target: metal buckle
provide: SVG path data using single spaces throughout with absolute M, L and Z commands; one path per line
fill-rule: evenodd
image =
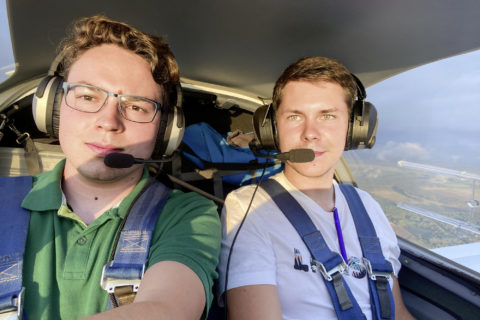
M 374 272 L 372 269 L 372 268 L 371 264 L 369 260 L 365 258 L 362 258 L 363 262 L 366 267 L 368 276 L 371 280 L 376 281 L 377 279 L 377 277 L 383 277 L 388 281 L 390 280 L 391 274 L 392 273 L 384 272 L 377 272 L 379 271 Z
M 145 271 L 145 265 L 144 263 L 140 279 L 110 279 L 106 278 L 105 271 L 107 267 L 107 265 L 104 266 L 102 272 L 100 284 L 103 289 L 109 293 L 114 293 L 116 287 L 128 286 L 132 286 L 132 290 L 133 292 L 137 292 L 138 290 Z
M 344 261 L 342 259 L 342 262 L 336 266 L 331 269 L 327 271 L 324 265 L 320 262 L 314 259 L 313 260 L 313 261 L 315 265 L 318 269 L 324 278 L 324 279 L 328 281 L 332 281 L 333 279 L 331 275 L 336 274 L 334 273 L 338 272 L 341 274 L 348 268 Z
M 16 143 L 20 145 L 22 144 L 30 138 L 30 134 L 27 132 L 26 132 L 22 134 L 17 137 L 16 142 Z
M 23 286 L 17 298 L 14 299 L 14 304 L 13 302 L 14 307 L 6 309 L 7 310 L 0 310 L 0 319 L 3 320 L 18 320 L 22 319 L 23 313 L 23 306 L 24 288 Z

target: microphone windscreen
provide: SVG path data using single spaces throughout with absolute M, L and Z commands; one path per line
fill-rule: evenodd
M 289 161 L 292 162 L 300 163 L 313 161 L 315 158 L 315 154 L 313 150 L 309 149 L 293 149 L 289 151 Z
M 114 168 L 128 168 L 134 165 L 135 163 L 135 159 L 131 154 L 119 153 L 111 153 L 107 155 L 106 155 L 104 159 L 104 164 L 109 167 Z

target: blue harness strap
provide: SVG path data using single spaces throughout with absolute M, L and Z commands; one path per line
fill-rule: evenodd
M 371 220 L 358 194 L 353 186 L 340 184 L 340 189 L 346 198 L 352 214 L 364 257 L 363 260 L 367 268 L 369 281 L 370 295 L 372 308 L 375 312 L 374 319 L 394 319 L 395 309 L 393 297 L 389 282 L 390 275 L 394 272 L 391 265 L 383 256 L 380 243 Z
M 17 319 L 21 319 L 23 310 L 23 303 L 22 299 L 23 293 L 22 280 L 23 258 L 28 229 L 30 215 L 28 210 L 21 208 L 21 203 L 31 188 L 32 184 L 32 176 L 23 176 L 21 177 L 0 177 L 0 202 L 2 206 L 0 217 L 0 225 L 5 232 L 0 232 L 0 318 Z
M 272 179 L 268 179 L 261 184 L 261 187 L 268 193 L 296 230 L 305 243 L 311 254 L 318 269 L 322 274 L 327 289 L 329 293 L 338 319 L 363 319 L 365 318 L 359 306 L 347 284 L 341 275 L 346 268 L 345 263 L 340 255 L 331 251 L 328 247 L 321 233 L 315 226 L 304 210 L 288 191 L 283 188 L 278 182 Z
M 111 294 L 112 301 L 109 301 L 108 308 L 115 307 L 132 302 L 138 289 L 145 270 L 145 265 L 147 260 L 153 232 L 158 218 L 168 198 L 170 189 L 154 178 L 134 202 L 127 215 L 125 225 L 121 231 L 117 249 L 113 260 L 104 266 L 101 279 L 101 285 L 107 292 Z
M 333 303 L 338 319 L 361 319 L 365 317 L 343 279 L 342 274 L 345 267 L 342 259 L 338 253 L 333 253 L 328 247 L 323 237 L 299 203 L 275 180 L 269 179 L 261 185 L 271 197 L 300 235 L 311 253 L 315 263 L 322 274 Z M 394 300 L 388 280 L 393 271 L 392 266 L 383 256 L 379 240 L 376 234 L 374 227 L 360 198 L 354 187 L 347 185 L 339 185 L 342 192 L 346 198 L 353 218 L 364 257 L 363 261 L 367 268 L 373 319 L 379 320 L 388 319 L 394 319 Z
M 152 180 L 133 203 L 125 220 L 125 224 L 121 231 L 117 249 L 114 259 L 104 267 L 101 279 L 101 284 L 103 288 L 113 295 L 116 306 L 131 302 L 138 288 L 144 272 L 152 236 L 157 219 L 167 200 L 170 190 L 156 179 Z M 23 310 L 23 291 L 22 282 L 23 260 L 30 216 L 29 211 L 21 208 L 21 203 L 32 187 L 32 176 L 22 177 L 0 177 L 0 202 L 2 206 L 0 217 L 0 225 L 5 232 L 0 232 L 0 319 L 21 319 Z

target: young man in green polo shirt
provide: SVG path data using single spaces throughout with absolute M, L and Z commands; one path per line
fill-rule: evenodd
M 106 311 L 109 296 L 100 285 L 103 266 L 110 261 L 115 239 L 130 206 L 151 177 L 144 165 L 136 164 L 128 168 L 116 169 L 107 167 L 104 163 L 105 156 L 113 152 L 128 153 L 137 158 L 150 159 L 162 145 L 165 126 L 163 114 L 173 107 L 170 99 L 179 83 L 178 66 L 166 43 L 159 38 L 148 35 L 128 25 L 99 16 L 77 20 L 68 36 L 62 43 L 60 54 L 64 74 L 58 100 L 60 110 L 58 135 L 65 158 L 53 170 L 34 177 L 33 187 L 22 203 L 22 207 L 31 211 L 24 261 L 23 284 L 25 288 L 24 311 L 29 319 L 76 319 L 89 316 L 93 319 L 196 319 L 206 316 L 212 298 L 211 287 L 214 280 L 220 241 L 220 226 L 215 204 L 199 195 L 176 190 L 170 191 L 168 199 L 157 221 L 153 234 L 145 273 L 133 303 Z

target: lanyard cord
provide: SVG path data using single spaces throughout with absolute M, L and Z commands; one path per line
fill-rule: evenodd
M 343 258 L 346 264 L 347 263 L 348 265 L 348 261 L 342 232 L 339 217 L 338 212 L 336 207 L 334 207 L 333 212 L 333 214 L 335 225 L 336 230 L 338 238 L 339 245 L 341 252 Z

